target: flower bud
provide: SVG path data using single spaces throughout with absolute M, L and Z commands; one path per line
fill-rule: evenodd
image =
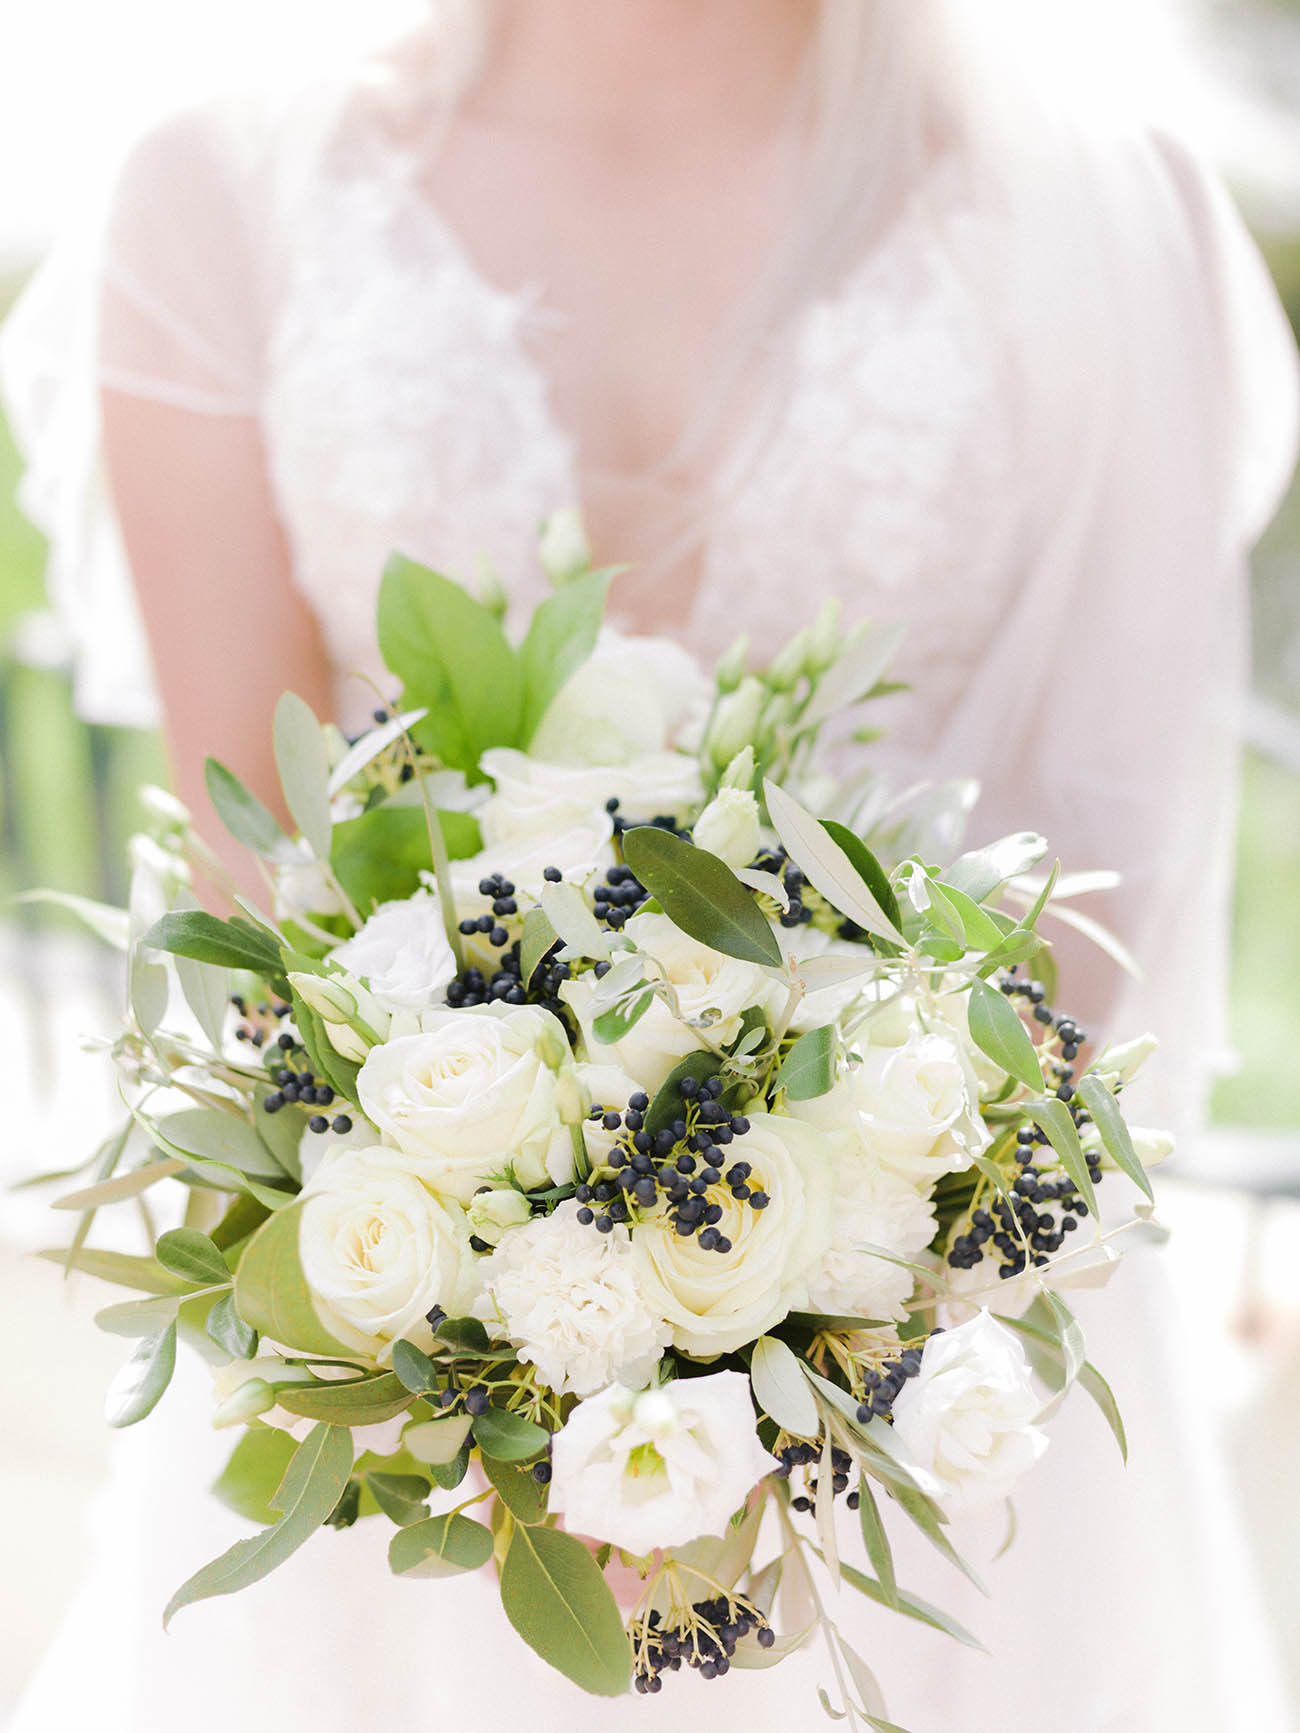
M 842 606 L 838 598 L 832 597 L 825 602 L 808 629 L 808 650 L 805 667 L 810 676 L 815 677 L 826 671 L 836 660 L 842 649 Z
M 720 787 L 748 790 L 752 789 L 755 773 L 755 756 L 752 746 L 746 746 L 741 752 L 737 753 L 728 765 L 720 781 Z
M 169 791 L 156 785 L 146 784 L 139 789 L 138 798 L 146 814 L 166 830 L 186 832 L 191 826 L 191 815 L 188 808 Z
M 475 579 L 474 590 L 479 602 L 495 616 L 499 622 L 504 621 L 508 607 L 508 594 L 497 571 L 486 555 L 480 551 L 475 560 Z
M 787 692 L 793 689 L 804 672 L 810 648 L 810 630 L 806 627 L 799 631 L 777 655 L 766 671 L 765 678 L 769 687 L 778 692 Z
M 692 833 L 695 844 L 720 858 L 731 868 L 747 866 L 755 857 L 759 844 L 759 812 L 757 800 L 749 790 L 723 785 L 695 822 Z
M 1129 1083 L 1135 1078 L 1147 1060 L 1158 1046 L 1158 1040 L 1153 1034 L 1148 1033 L 1119 1046 L 1108 1047 L 1097 1062 L 1094 1068 L 1098 1074 L 1116 1075 L 1123 1083 Z
M 530 1219 L 531 1209 L 527 1198 L 515 1188 L 483 1189 L 471 1199 L 467 1209 L 467 1216 L 470 1232 L 479 1239 L 492 1246 L 497 1245 L 507 1229 L 521 1225 Z
M 734 691 L 745 675 L 750 642 L 748 634 L 742 632 L 723 654 L 716 666 L 715 677 L 718 690 L 724 695 Z
M 579 512 L 575 508 L 567 507 L 554 511 L 544 520 L 539 537 L 539 557 L 543 568 L 553 585 L 560 587 L 590 569 L 592 555 Z
M 276 1405 L 276 1393 L 270 1383 L 259 1377 L 252 1377 L 243 1382 L 217 1406 L 212 1415 L 212 1426 L 222 1428 L 242 1424 L 267 1412 Z
M 756 677 L 746 676 L 735 690 L 719 702 L 708 736 L 708 748 L 714 764 L 720 767 L 726 766 L 748 745 L 752 745 L 758 729 L 765 699 L 764 687 Z
M 304 1003 L 321 1018 L 332 1046 L 343 1057 L 358 1063 L 364 1062 L 372 1047 L 388 1037 L 392 1019 L 375 998 L 350 975 L 324 976 L 292 971 L 287 978 Z

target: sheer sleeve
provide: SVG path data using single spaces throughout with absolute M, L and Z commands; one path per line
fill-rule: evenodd
M 260 138 L 255 116 L 242 107 L 213 104 L 167 120 L 141 139 L 126 158 L 97 217 L 58 244 L 25 289 L 0 336 L 0 384 L 25 467 L 19 503 L 50 540 L 46 588 L 71 644 L 78 710 L 89 720 L 143 726 L 157 722 L 158 710 L 145 640 L 100 461 L 99 393 L 104 387 L 199 414 L 249 416 L 258 412 L 265 293 L 259 280 L 253 187 Z

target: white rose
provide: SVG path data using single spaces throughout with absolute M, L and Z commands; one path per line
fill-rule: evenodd
M 551 703 L 529 745 L 533 756 L 561 764 L 624 765 L 650 754 L 662 753 L 674 743 L 692 746 L 711 702 L 712 686 L 688 652 L 669 640 L 651 637 L 626 637 L 607 627 L 602 629 L 593 654 L 570 678 Z
M 493 848 L 588 825 L 601 830 L 606 841 L 613 827 L 607 802 L 617 799 L 624 819 L 650 819 L 661 814 L 683 815 L 698 808 L 703 791 L 696 759 L 684 753 L 670 750 L 647 753 L 619 763 L 553 763 L 506 748 L 494 748 L 483 755 L 482 766 L 496 786 L 479 815 L 486 847 Z
M 944 1173 L 963 1170 L 991 1141 L 979 1115 L 979 1085 L 959 1044 L 946 1036 L 918 1033 L 899 1046 L 868 1045 L 850 1065 L 848 1072 L 827 1094 L 807 1102 L 791 1102 L 789 1112 L 829 1131 L 850 1131 L 859 1138 L 871 1159 L 907 1178 L 931 1184 Z
M 625 1226 L 604 1235 L 576 1220 L 578 1205 L 570 1199 L 548 1217 L 538 1217 L 506 1233 L 494 1253 L 480 1266 L 485 1290 L 477 1314 L 501 1330 L 516 1347 L 521 1359 L 534 1363 L 545 1383 L 557 1393 L 587 1396 L 617 1380 L 636 1387 L 648 1381 L 669 1338 L 669 1331 L 642 1294 Z
M 567 1038 L 559 1020 L 539 1007 L 491 1007 L 430 1012 L 423 1015 L 424 1030 L 374 1047 L 358 1074 L 357 1090 L 366 1115 L 408 1157 L 408 1165 L 436 1190 L 468 1204 L 478 1187 L 511 1166 L 524 1187 L 567 1183 L 573 1176 L 573 1140 L 560 1112 L 572 1090 L 562 1095 L 561 1084 L 571 1082 Z
M 299 1231 L 299 1256 L 305 1280 L 325 1325 L 346 1344 L 385 1359 L 391 1342 L 420 1328 L 433 1305 L 462 1315 L 477 1293 L 476 1264 L 463 1211 L 456 1204 L 434 1197 L 399 1153 L 387 1148 L 346 1151 L 318 1170 L 304 1189 Z
M 673 1344 L 683 1353 L 706 1358 L 740 1348 L 807 1302 L 808 1285 L 830 1242 L 833 1157 L 826 1141 L 814 1128 L 787 1118 L 761 1114 L 750 1117 L 751 1129 L 727 1150 L 728 1165 L 742 1161 L 752 1168 L 747 1185 L 770 1200 L 761 1210 L 734 1198 L 725 1184 L 710 1189 L 705 1200 L 723 1209 L 716 1231 L 731 1242 L 730 1251 L 702 1250 L 697 1236 L 679 1236 L 664 1213 L 639 1224 L 633 1236 L 633 1250 L 648 1303 L 671 1324 Z
M 948 1515 L 975 1513 L 1005 1499 L 1047 1447 L 1047 1435 L 1033 1423 L 1041 1405 L 1033 1387 L 1029 1363 L 1018 1339 L 983 1310 L 969 1322 L 926 1340 L 919 1373 L 906 1383 L 893 1405 L 894 1434 L 909 1464 L 937 1482 L 937 1497 Z
M 605 1540 L 639 1556 L 708 1535 L 722 1535 L 754 1485 L 777 1465 L 759 1443 L 747 1378 L 735 1371 L 674 1382 L 640 1394 L 617 1385 L 579 1404 L 554 1440 L 549 1508 L 563 1514 L 568 1530 Z
M 716 855 L 732 868 L 747 867 L 758 852 L 760 836 L 759 811 L 757 801 L 750 790 L 723 786 L 692 826 L 692 836 L 696 845 Z
M 836 1138 L 832 1208 L 832 1237 L 829 1249 L 809 1278 L 809 1308 L 819 1312 L 897 1321 L 903 1319 L 916 1279 L 907 1269 L 859 1249 L 865 1244 L 881 1246 L 898 1257 L 915 1261 L 931 1242 L 936 1226 L 933 1205 L 907 1180 L 874 1165 L 855 1138 Z
M 623 935 L 655 961 L 675 992 L 680 1015 L 675 1015 L 664 1000 L 658 997 L 629 1033 L 616 1043 L 601 1044 L 593 1033 L 595 982 L 583 976 L 565 983 L 560 992 L 580 1022 L 589 1059 L 613 1063 L 639 1080 L 640 1086 L 652 1094 L 680 1059 L 701 1048 L 699 1028 L 706 1028 L 711 1042 L 725 1044 L 739 1033 L 744 1011 L 752 1006 L 772 1010 L 785 995 L 781 983 L 764 967 L 727 956 L 687 936 L 663 914 L 639 913 L 624 925 Z
M 389 1012 L 421 1011 L 439 999 L 457 972 L 455 958 L 445 932 L 440 906 L 435 897 L 423 891 L 407 899 L 387 902 L 379 906 L 354 936 L 331 952 L 332 960 L 366 983 L 375 999 Z

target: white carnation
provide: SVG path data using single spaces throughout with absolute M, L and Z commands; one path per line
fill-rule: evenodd
M 331 959 L 367 984 L 373 997 L 390 1013 L 424 1010 L 436 1001 L 457 972 L 455 958 L 445 932 L 441 909 L 435 897 L 424 891 L 404 900 L 390 901 L 379 906 L 353 937 L 335 949 Z
M 904 1259 L 915 1261 L 931 1242 L 936 1226 L 933 1206 L 913 1184 L 865 1159 L 855 1139 L 838 1139 L 837 1144 L 832 1205 L 833 1236 L 828 1251 L 809 1279 L 809 1305 L 814 1311 L 896 1321 L 903 1319 L 916 1278 L 905 1268 L 860 1249 L 863 1245 L 877 1245 Z
M 722 1535 L 754 1485 L 777 1465 L 758 1441 L 748 1379 L 739 1372 L 722 1372 L 711 1376 L 674 1381 L 658 1389 L 638 1392 L 616 1385 L 578 1405 L 554 1440 L 550 1509 L 563 1515 L 568 1530 L 604 1540 L 639 1556 L 708 1535 Z
M 578 1205 L 569 1199 L 548 1218 L 536 1218 L 505 1233 L 493 1254 L 480 1266 L 485 1288 L 478 1315 L 500 1327 L 524 1360 L 534 1363 L 544 1382 L 559 1394 L 589 1395 L 616 1380 L 634 1386 L 647 1382 L 670 1336 L 665 1323 L 654 1314 L 640 1288 L 626 1227 L 603 1235 L 576 1220 Z
M 893 1404 L 894 1436 L 904 1450 L 906 1463 L 935 1484 L 937 1498 L 948 1515 L 975 1513 L 1005 1499 L 1047 1447 L 1047 1435 L 1033 1423 L 1040 1408 L 1027 1358 L 1017 1338 L 984 1310 L 967 1323 L 926 1340 L 919 1373 L 907 1382 Z

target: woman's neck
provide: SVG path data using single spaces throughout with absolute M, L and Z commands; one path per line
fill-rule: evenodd
M 507 0 L 498 8 L 490 51 L 469 105 L 477 117 L 520 128 L 567 126 L 619 152 L 646 148 L 667 149 L 701 127 L 725 125 L 730 132 L 770 134 L 787 113 L 792 86 L 818 17 L 817 0 L 563 0 Z

